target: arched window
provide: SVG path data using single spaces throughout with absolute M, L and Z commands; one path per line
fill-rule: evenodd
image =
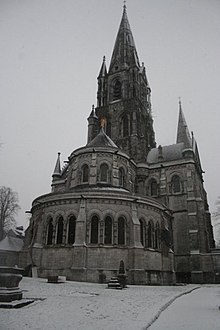
M 140 241 L 143 246 L 145 246 L 145 231 L 144 222 L 141 218 L 140 221 Z
M 84 166 L 83 164 L 82 171 L 82 182 L 85 183 L 83 182 L 88 182 L 89 178 L 89 167 L 86 163 Z
M 129 116 L 125 115 L 122 117 L 122 121 L 121 123 L 122 129 L 121 127 L 122 132 L 121 133 L 123 137 L 127 137 L 129 134 L 129 124 L 128 117 Z
M 71 216 L 69 219 L 68 224 L 68 230 L 67 243 L 70 244 L 74 244 L 75 240 L 75 232 L 76 224 L 76 220 L 75 216 Z
M 177 193 L 181 192 L 181 184 L 180 177 L 178 175 L 174 175 L 172 178 L 171 183 L 172 187 L 172 191 L 173 193 Z
M 123 217 L 119 217 L 118 222 L 118 244 L 120 245 L 124 245 L 125 243 L 125 219 Z
M 63 236 L 63 218 L 61 215 L 58 220 L 57 226 L 56 239 L 56 244 L 62 244 Z
M 150 248 L 152 248 L 154 245 L 154 226 L 152 222 L 150 220 L 148 223 L 147 234 L 148 242 L 147 246 Z
M 121 99 L 122 90 L 121 85 L 121 83 L 118 79 L 114 82 L 113 87 L 113 100 L 116 100 Z
M 99 225 L 99 218 L 95 215 L 94 215 L 91 220 L 91 232 L 90 241 L 92 244 L 96 244 L 98 243 L 98 239 Z
M 159 223 L 156 224 L 155 235 L 155 249 L 159 249 L 160 247 L 160 228 Z
M 104 239 L 104 243 L 107 244 L 112 244 L 112 218 L 109 216 L 108 215 L 105 219 L 105 224 Z
M 47 237 L 46 244 L 48 245 L 52 245 L 53 233 L 53 221 L 51 217 L 47 226 Z
M 119 168 L 119 186 L 121 187 L 125 187 L 125 172 L 123 168 Z
M 155 179 L 151 179 L 149 185 L 149 195 L 152 196 L 157 196 L 158 194 L 158 185 Z
M 101 163 L 100 170 L 100 181 L 103 182 L 108 182 L 108 165 L 104 163 L 102 165 Z

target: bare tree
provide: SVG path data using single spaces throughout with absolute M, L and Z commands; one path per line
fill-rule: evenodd
M 215 204 L 216 204 L 216 208 L 215 212 L 212 215 L 213 220 L 213 224 L 215 235 L 216 245 L 219 246 L 220 246 L 220 196 L 219 196 Z
M 14 216 L 15 216 L 20 208 L 20 207 L 18 203 L 18 194 L 8 187 L 4 186 L 0 187 L 0 241 L 3 237 L 3 233 L 13 227 L 16 223 Z

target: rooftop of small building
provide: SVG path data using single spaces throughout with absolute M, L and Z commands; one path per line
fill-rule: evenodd
M 4 239 L 0 241 L 0 251 L 5 251 L 20 252 L 23 247 L 24 241 L 23 243 L 23 238 L 16 237 L 8 235 L 6 235 Z

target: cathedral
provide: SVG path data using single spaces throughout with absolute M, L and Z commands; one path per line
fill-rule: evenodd
M 176 282 L 193 283 L 210 283 L 215 281 L 215 275 L 212 254 L 215 245 L 206 192 L 203 185 L 203 174 L 196 139 L 189 132 L 180 101 L 176 141 L 173 145 L 156 146 L 151 105 L 151 90 L 143 63 L 140 64 L 128 18 L 125 4 L 109 67 L 107 68 L 104 56 L 98 76 L 97 97 L 97 105 L 92 107 L 88 119 L 87 144 L 73 151 L 64 166 L 61 166 L 59 152 L 52 177 L 52 189 L 50 193 L 37 197 L 32 204 L 30 224 L 26 232 L 25 246 L 21 254 L 24 265 L 37 266 L 39 277 L 47 277 L 51 275 L 61 275 L 70 280 L 96 282 L 109 281 L 111 277 L 117 275 L 120 262 L 124 262 L 128 283 L 133 284 L 170 285 Z

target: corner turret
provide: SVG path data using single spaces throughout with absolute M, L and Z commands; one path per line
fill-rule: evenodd
M 94 106 L 93 104 L 92 109 L 92 110 L 88 118 L 87 117 L 88 123 L 88 132 L 87 143 L 89 143 L 94 139 L 98 132 L 98 119 L 95 113 Z

